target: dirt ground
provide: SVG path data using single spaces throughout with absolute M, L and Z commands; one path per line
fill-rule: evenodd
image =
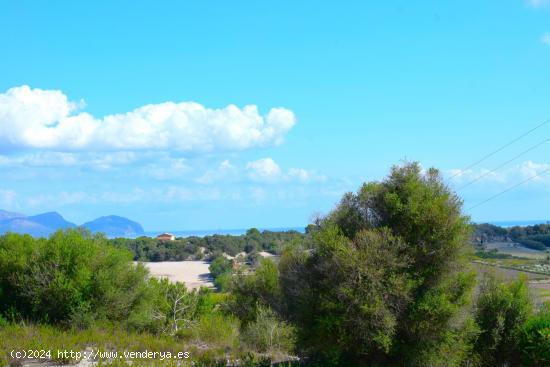
M 142 262 L 149 270 L 152 276 L 159 278 L 167 278 L 173 282 L 179 281 L 185 283 L 188 289 L 197 289 L 203 286 L 210 288 L 214 287 L 209 269 L 209 263 L 202 261 L 173 261 L 169 262 Z

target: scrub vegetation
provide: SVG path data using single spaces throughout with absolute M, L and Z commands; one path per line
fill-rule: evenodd
M 11 359 L 8 352 L 15 348 L 83 350 L 87 348 L 122 351 L 136 350 L 189 351 L 190 358 L 181 362 L 205 366 L 268 366 L 273 364 L 319 366 L 544 366 L 550 365 L 550 310 L 546 304 L 533 305 L 526 279 L 504 280 L 488 272 L 480 277 L 471 263 L 475 257 L 471 242 L 476 230 L 462 213 L 462 202 L 445 184 L 436 168 L 423 171 L 415 162 L 393 167 L 384 181 L 366 183 L 355 193 L 346 194 L 332 212 L 310 225 L 305 234 L 250 231 L 244 236 L 181 239 L 161 246 L 152 239 L 113 240 L 77 230 L 58 232 L 47 239 L 11 234 L 0 237 L 0 334 L 1 364 L 19 365 L 25 361 Z M 151 278 L 144 267 L 132 260 L 181 260 L 208 256 L 217 290 L 187 290 L 184 284 Z M 262 251 L 280 255 L 279 262 L 248 255 L 242 263 L 236 260 L 240 252 L 250 255 Z M 507 261 L 489 253 L 485 260 Z M 158 364 L 172 365 L 173 361 L 154 361 Z

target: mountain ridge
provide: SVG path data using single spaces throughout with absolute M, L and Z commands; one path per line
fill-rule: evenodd
M 100 232 L 105 233 L 111 236 L 116 236 L 125 237 L 138 235 L 144 233 L 143 227 L 139 223 L 124 217 L 113 215 L 103 216 L 82 224 L 82 227 L 86 228 L 95 233 Z
M 87 229 L 94 233 L 104 233 L 107 237 L 128 236 L 133 236 L 140 235 L 144 233 L 143 227 L 137 222 L 121 216 L 113 215 L 103 216 L 87 222 L 79 226 L 66 220 L 59 212 L 52 211 L 29 216 L 24 214 L 12 212 L 4 210 L 0 210 L 0 234 L 4 234 L 10 232 L 22 234 L 28 234 L 34 237 L 46 237 L 58 230 L 63 230 L 71 228 L 82 227 Z

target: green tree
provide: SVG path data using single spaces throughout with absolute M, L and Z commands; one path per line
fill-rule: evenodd
M 465 254 L 469 251 L 469 219 L 461 214 L 461 200 L 447 188 L 437 170 L 431 168 L 424 173 L 417 163 L 393 167 L 389 176 L 383 181 L 364 184 L 356 194 L 349 193 L 344 196 L 336 209 L 320 222 L 321 229 L 314 236 L 313 252 L 287 251 L 281 261 L 281 283 L 290 317 L 300 328 L 300 344 L 325 365 L 368 365 L 375 364 L 437 365 L 434 361 L 445 361 L 446 365 L 460 364 L 462 356 L 443 356 L 454 350 L 448 346 L 463 343 L 464 325 L 459 316 L 469 302 L 475 279 L 474 273 L 469 271 Z M 462 344 L 457 350 L 463 351 L 468 349 Z
M 219 256 L 213 260 L 209 267 L 209 270 L 213 277 L 215 278 L 222 274 L 226 273 L 231 271 L 232 267 L 232 261 L 222 256 Z
M 227 291 L 231 282 L 232 275 L 233 261 L 226 258 L 222 255 L 220 255 L 214 259 L 210 265 L 209 268 L 211 274 L 214 279 L 214 283 L 219 291 Z
M 132 265 L 130 252 L 114 248 L 103 236 L 90 234 L 79 230 L 57 231 L 48 238 L 35 239 L 27 235 L 9 234 L 0 237 L 0 286 L 2 293 L 0 304 L 0 311 L 16 312 L 20 317 L 49 322 L 74 322 L 78 324 L 95 319 L 104 319 L 116 321 L 126 321 L 136 313 L 147 314 L 146 309 L 151 307 L 153 294 L 148 286 L 147 271 L 142 265 Z

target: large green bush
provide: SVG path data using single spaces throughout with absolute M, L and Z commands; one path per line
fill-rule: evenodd
M 435 365 L 432 361 L 444 361 L 449 365 L 459 365 L 460 358 L 448 353 L 463 353 L 466 347 L 450 347 L 460 344 L 466 318 L 460 317 L 468 303 L 475 281 L 474 274 L 469 270 L 466 254 L 469 250 L 469 219 L 461 214 L 461 200 L 447 188 L 438 171 L 434 169 L 424 171 L 415 163 L 393 168 L 389 176 L 382 181 L 364 184 L 356 194 L 347 193 L 334 211 L 320 222 L 320 229 L 314 232 L 313 251 L 287 251 L 280 263 L 282 293 L 285 297 L 289 317 L 298 325 L 300 339 L 298 343 L 313 359 L 317 358 L 322 365 Z
M 276 353 L 290 353 L 294 349 L 295 335 L 295 331 L 293 327 L 284 321 L 280 320 L 279 316 L 267 307 L 262 306 L 258 306 L 255 320 L 247 325 L 244 329 L 242 337 L 245 343 L 251 350 L 272 355 Z
M 263 259 L 253 274 L 239 273 L 235 275 L 231 285 L 231 295 L 227 303 L 227 306 L 230 312 L 238 317 L 245 325 L 256 320 L 259 306 L 268 306 L 276 310 L 281 311 L 281 297 L 279 281 L 279 274 L 277 266 L 270 259 Z
M 118 321 L 127 320 L 137 314 L 148 315 L 154 297 L 148 284 L 146 269 L 140 265 L 134 265 L 131 261 L 131 254 L 127 251 L 114 248 L 104 237 L 76 230 L 58 231 L 48 238 L 35 239 L 27 235 L 7 234 L 0 237 L 0 312 L 13 318 L 20 318 L 46 322 L 66 322 L 87 323 L 93 320 L 109 320 Z
M 519 333 L 519 346 L 522 358 L 523 365 L 537 367 L 550 366 L 550 311 L 546 308 L 536 315 L 529 318 Z
M 513 282 L 503 282 L 488 274 L 481 285 L 475 312 L 475 319 L 480 331 L 475 345 L 475 349 L 479 356 L 482 366 L 518 365 L 519 361 L 519 338 L 521 329 L 533 310 L 526 280 L 521 278 Z

